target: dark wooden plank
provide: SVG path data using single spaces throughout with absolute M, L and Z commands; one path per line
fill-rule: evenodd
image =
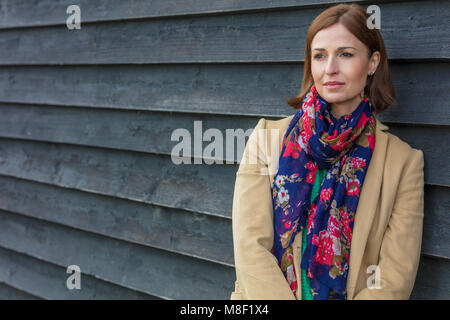
M 119 300 L 160 300 L 160 298 L 104 281 L 83 273 L 83 269 L 81 269 L 81 289 L 75 289 L 71 290 L 67 288 L 66 282 L 70 274 L 66 273 L 68 264 L 64 266 L 47 262 L 41 259 L 6 248 L 0 245 L 0 281 L 15 287 L 44 299 L 55 300 L 94 300 L 98 299 Z M 22 242 L 27 240 L 23 239 Z
M 76 108 L 45 106 L 28 106 L 4 105 L 3 115 L 0 119 L 0 137 L 85 145 L 124 150 L 147 152 L 162 154 L 169 156 L 173 153 L 178 154 L 176 146 L 187 141 L 192 147 L 185 152 L 191 151 L 191 156 L 208 158 L 231 162 L 240 161 L 246 142 L 258 120 L 257 118 L 221 116 L 217 117 L 212 115 L 157 112 L 148 112 Z M 211 139 L 207 139 L 206 134 L 208 130 L 219 130 L 222 140 L 216 154 L 212 152 L 207 152 L 206 148 L 212 143 Z M 186 134 L 182 139 L 177 135 L 171 136 L 178 130 L 185 130 Z M 193 148 L 197 141 L 202 147 L 198 152 Z M 232 133 L 236 133 L 236 137 L 227 134 L 227 130 Z M 187 152 L 182 156 L 189 156 Z
M 59 109 L 52 107 L 18 107 L 4 110 L 7 116 L 0 121 L 3 126 L 0 130 L 0 137 L 5 137 L 56 142 L 83 144 L 93 146 L 158 153 L 168 155 L 175 151 L 182 139 L 171 141 L 172 133 L 177 129 L 186 129 L 187 139 L 191 143 L 190 154 L 183 154 L 187 156 L 195 156 L 199 159 L 211 142 L 201 138 L 207 129 L 218 129 L 223 137 L 222 143 L 218 142 L 220 146 L 218 152 L 222 151 L 222 155 L 208 152 L 204 155 L 212 161 L 216 160 L 224 162 L 240 161 L 244 150 L 245 142 L 259 118 L 241 117 L 211 117 L 207 115 L 179 114 L 173 115 L 169 113 L 149 113 L 90 110 Z M 426 164 L 425 169 L 425 183 L 450 186 L 450 176 L 449 163 L 441 154 L 450 154 L 450 147 L 444 144 L 438 151 L 435 145 L 435 137 L 439 137 L 444 140 L 450 139 L 450 127 L 441 126 L 437 127 L 423 126 L 416 127 L 387 123 L 391 132 L 412 146 L 424 151 Z M 242 134 L 240 138 L 231 139 L 226 137 L 227 128 L 236 133 L 241 130 Z M 194 148 L 195 141 L 199 141 L 202 146 L 197 152 Z M 196 121 L 201 121 L 197 131 L 194 131 Z M 233 152 L 227 150 L 227 146 L 234 147 Z
M 57 294 L 59 299 L 76 299 L 83 298 L 92 299 L 92 292 L 82 297 L 73 295 L 66 288 L 62 288 L 61 279 L 65 279 L 67 275 L 64 268 L 47 263 L 41 259 L 37 259 L 0 247 L 0 281 L 6 280 L 2 275 L 8 274 L 8 279 L 9 283 L 21 288 L 21 290 L 27 290 L 36 294 L 44 293 L 46 298 L 51 299 L 55 299 Z M 413 299 L 449 299 L 448 262 L 450 261 L 426 256 L 422 256 L 414 288 L 411 297 Z M 94 279 L 84 274 L 82 269 L 82 290 L 72 293 L 87 293 L 86 288 L 95 290 L 95 297 L 99 297 L 106 291 L 109 295 L 103 298 L 109 299 L 114 298 L 125 299 L 123 292 L 117 297 L 111 297 L 111 288 L 102 291 L 101 285 L 105 286 L 109 283 L 104 283 L 97 279 L 98 283 L 91 283 Z M 34 233 L 34 236 L 27 239 L 34 241 L 33 237 L 37 237 L 41 235 L 40 240 L 50 238 L 44 234 L 46 230 L 45 228 L 39 228 L 39 232 L 20 221 L 16 221 L 18 226 L 23 230 L 28 226 L 29 233 Z M 228 299 L 232 285 L 228 285 L 227 288 L 217 291 L 214 297 Z M 234 272 L 227 281 L 232 281 L 234 276 Z M 77 248 L 75 247 L 68 251 L 71 253 Z M 66 241 L 71 239 L 66 239 L 61 242 L 66 244 Z M 72 257 L 72 259 L 76 258 L 82 254 Z M 46 249 L 52 249 L 50 245 Z M 101 251 L 100 254 L 94 256 L 102 256 Z M 18 241 L 24 242 L 23 238 Z M 45 283 L 44 287 L 42 284 L 43 280 Z M 78 243 L 78 239 L 74 242 Z
M 3 187 L 0 193 L 0 209 L 7 210 L 24 215 L 64 225 L 105 236 L 197 257 L 232 266 L 234 262 L 233 255 L 231 220 L 213 216 L 156 206 L 86 193 L 68 189 L 64 189 L 42 184 L 0 176 L 0 183 Z
M 408 143 L 411 147 L 419 149 L 424 152 L 425 168 L 424 167 L 425 182 L 431 184 L 435 184 L 443 186 L 450 186 L 450 171 L 448 158 L 446 155 L 450 155 L 450 146 L 445 143 L 440 143 L 440 141 L 450 141 L 450 127 L 436 127 L 404 126 L 388 124 L 390 132 L 397 136 L 404 141 Z
M 291 115 L 294 111 L 284 100 L 296 95 L 300 87 L 303 64 L 236 64 L 224 65 L 206 64 L 204 65 L 82 66 L 47 67 L 43 66 L 13 67 L 0 67 L 0 101 L 33 104 L 54 104 L 64 106 L 80 106 L 113 109 L 186 112 L 281 117 Z M 391 62 L 389 67 L 398 96 L 399 106 L 393 106 L 380 115 L 384 121 L 420 124 L 447 125 L 450 121 L 450 80 L 450 65 L 446 63 L 401 63 Z M 3 110 L 11 107 L 1 106 Z
M 64 267 L 75 264 L 79 266 L 82 274 L 91 275 L 119 286 L 123 286 L 134 289 L 139 292 L 171 299 L 228 299 L 234 284 L 234 269 L 226 266 L 134 244 L 118 240 L 111 239 L 86 232 L 6 212 L 0 210 L 0 214 L 2 222 L 0 226 L 0 247 L 26 254 L 44 261 Z M 50 273 L 53 277 L 59 278 L 59 286 L 63 288 L 67 276 L 62 267 L 60 272 L 54 271 Z M 10 268 L 21 264 L 9 262 L 5 262 L 1 268 Z M 27 279 L 17 275 L 23 282 Z M 45 289 L 50 291 L 50 285 Z
M 168 156 L 73 146 L 2 139 L 0 153 L 2 160 L 0 164 L 0 174 L 81 190 L 160 205 L 230 217 L 232 196 L 237 165 L 222 165 L 218 164 L 204 165 L 174 164 Z M 422 137 L 445 136 L 442 131 L 435 128 L 426 128 L 420 131 L 409 128 L 409 130 L 400 130 L 401 136 L 414 142 L 414 147 L 421 146 L 425 153 L 425 181 L 430 184 L 448 185 L 448 163 L 440 158 L 431 145 L 426 145 L 427 140 L 421 141 Z
M 450 64 L 446 63 L 396 63 L 390 62 L 389 66 L 392 79 L 397 95 L 397 99 L 398 105 L 392 106 L 380 114 L 380 119 L 384 121 L 393 122 L 398 122 L 411 124 L 450 125 L 450 106 L 447 99 L 450 99 Z M 441 78 L 449 80 L 439 80 Z
M 0 247 L 0 281 L 5 281 L 3 275 L 8 275 L 8 279 L 9 283 L 28 291 L 37 294 L 44 293 L 46 299 L 93 299 L 97 298 L 116 299 L 126 299 L 123 293 L 115 297 L 111 297 L 113 288 L 103 289 L 101 285 L 115 287 L 114 285 L 98 280 L 98 283 L 91 283 L 96 279 L 82 273 L 81 285 L 83 289 L 78 292 L 72 292 L 63 286 L 68 275 L 65 272 L 65 268 L 48 263 L 41 259 L 37 259 L 23 254 Z M 434 258 L 427 256 L 422 256 L 411 299 L 449 299 L 449 275 L 448 260 Z M 234 280 L 234 272 L 230 271 L 231 274 L 227 280 L 226 288 L 220 288 L 207 299 L 228 299 L 233 285 L 228 283 Z M 37 228 L 41 231 L 36 233 L 36 230 L 29 227 L 29 233 L 35 232 L 34 237 L 41 235 L 41 239 L 46 237 L 42 235 L 46 228 Z M 72 256 L 72 259 L 88 254 L 78 252 L 76 256 Z M 95 297 L 92 297 L 92 291 L 87 295 L 87 289 L 95 290 Z M 152 281 L 153 276 L 141 282 L 145 283 Z M 99 256 L 103 256 L 102 252 L 99 254 L 93 254 L 97 260 Z M 77 247 L 69 249 L 67 252 L 72 253 Z M 79 293 L 85 295 L 82 297 L 73 295 Z M 109 258 L 114 260 L 115 256 L 109 256 Z M 18 220 L 19 227 L 23 224 Z M 46 249 L 53 249 L 50 245 Z M 105 292 L 109 293 L 106 297 L 104 296 Z M 105 263 L 109 270 L 110 265 Z M 23 230 L 27 224 L 20 228 Z M 18 242 L 24 242 L 23 238 Z M 34 268 L 28 268 L 31 264 Z M 169 284 L 174 281 L 168 281 Z M 41 285 L 44 281 L 45 285 Z M 1 244 L 3 247 L 3 240 Z
M 19 290 L 11 286 L 4 283 L 0 282 L 0 300 L 39 300 L 40 298 L 29 294 L 21 290 Z
M 450 220 L 449 216 L 450 208 L 450 188 L 446 187 L 432 186 L 425 186 L 424 220 L 423 231 L 422 252 L 434 255 L 450 258 Z
M 214 14 L 254 10 L 283 9 L 308 6 L 329 5 L 336 3 L 336 1 L 324 0 L 279 0 L 271 1 L 249 0 L 242 0 L 238 2 L 226 0 L 185 0 L 180 2 L 163 0 L 133 0 L 132 4 L 122 0 L 79 0 L 76 4 L 80 6 L 82 23 L 87 23 L 98 21 L 150 18 L 172 17 L 185 15 Z M 50 25 L 64 25 L 67 17 L 66 8 L 75 3 L 70 0 L 40 0 L 38 6 L 26 0 L 16 0 L 2 3 L 2 9 L 0 13 L 0 28 L 11 28 Z M 338 2 L 355 2 L 362 3 L 369 2 L 358 0 L 354 1 L 344 0 Z M 376 3 L 383 3 L 383 0 Z
M 296 62 L 304 60 L 305 35 L 310 24 L 315 17 L 322 12 L 322 7 L 257 13 L 245 13 L 228 15 L 173 19 L 169 18 L 120 22 L 107 22 L 86 24 L 79 30 L 69 30 L 64 26 L 4 30 L 0 39 L 0 65 L 23 64 L 23 65 L 46 64 L 56 65 L 63 64 L 171 63 L 210 62 Z M 380 6 L 383 18 L 380 30 L 384 38 L 390 59 L 450 59 L 450 1 L 421 1 L 420 2 L 396 3 L 387 3 Z
M 442 259 L 424 256 L 422 255 L 414 288 L 411 295 L 411 300 L 438 300 L 436 299 L 446 300 L 450 299 L 450 261 L 446 259 Z
M 231 221 L 224 219 L 155 206 L 95 195 L 12 178 L 0 177 L 0 183 L 4 186 L 0 195 L 0 209 L 6 210 L 32 217 L 69 226 L 86 231 L 114 238 L 190 255 L 230 265 L 234 264 L 232 241 Z M 425 186 L 425 214 L 423 231 L 422 254 L 446 257 L 450 257 L 450 249 L 449 218 L 447 214 L 449 210 L 450 188 L 435 186 Z
M 168 162 L 156 157 L 146 157 L 139 154 L 140 161 L 135 159 L 138 167 L 132 165 L 133 158 L 129 153 L 99 152 L 92 153 L 90 149 L 82 150 L 77 147 L 61 146 L 52 150 L 47 144 L 36 145 L 25 143 L 20 147 L 13 143 L 3 143 L 1 173 L 65 187 L 73 188 L 148 203 L 157 203 L 164 206 L 183 208 L 188 210 L 206 212 L 230 217 L 235 167 L 226 173 L 227 166 L 215 166 L 224 169 L 213 179 L 206 178 L 218 173 L 218 170 L 208 171 L 209 166 L 202 166 L 200 171 L 182 170 L 176 166 L 164 170 L 163 175 L 159 171 L 161 167 L 167 166 Z M 429 254 L 444 256 L 449 256 L 447 220 L 449 187 L 426 186 L 425 195 L 424 246 L 423 251 Z M 180 250 L 194 254 L 198 247 L 190 250 L 179 241 L 169 244 L 169 249 Z M 5 191 L 4 203 L 8 204 L 16 198 L 19 202 L 22 198 L 19 193 L 15 196 Z M 178 177 L 178 182 L 168 186 L 161 185 L 160 181 L 173 178 L 170 174 Z M 218 258 L 210 247 L 205 247 L 205 257 Z M 121 190 L 115 187 L 111 188 L 102 181 L 109 180 L 112 186 L 125 182 Z M 69 199 L 61 195 L 61 203 L 73 203 Z M 44 203 L 47 201 L 34 198 L 29 203 Z M 153 194 L 149 195 L 147 190 L 152 189 L 152 184 L 156 184 Z M 11 205 L 3 209 L 20 210 Z M 226 229 L 221 229 L 220 237 L 226 235 Z M 200 181 L 201 185 L 192 185 L 192 181 Z M 204 193 L 214 187 L 216 192 Z M 54 151 L 62 148 L 67 151 L 61 152 Z M 231 251 L 224 250 L 230 258 Z M 92 173 L 98 170 L 94 180 Z M 27 188 L 25 194 L 33 194 Z M 76 204 L 76 210 L 80 210 L 80 204 Z M 69 212 L 70 208 L 65 208 L 60 210 Z M 103 232 L 112 232 L 109 227 Z M 45 163 L 35 159 L 46 159 Z M 104 163 L 100 166 L 95 166 L 95 163 Z M 203 218 L 213 222 L 213 218 Z M 87 205 L 85 211 L 91 212 Z M 18 158 L 12 155 L 23 155 Z M 213 183 L 220 180 L 221 184 Z M 146 236 L 139 235 L 143 240 Z M 82 222 L 88 224 L 91 220 Z M 193 165 L 185 168 L 192 169 Z M 118 237 L 124 236 L 119 232 Z M 51 155 L 48 159 L 45 154 Z M 198 241 L 203 241 L 201 236 Z M 132 241 L 137 239 L 127 238 Z M 157 210 L 168 210 L 161 208 Z
M 11 140 L 0 140 L 0 174 L 46 183 L 54 185 L 148 203 L 226 217 L 231 215 L 233 189 L 237 165 L 222 165 L 218 164 L 204 165 L 173 164 L 170 157 L 149 154 L 99 149 L 65 145 L 59 145 Z
M 292 108 L 287 105 L 285 99 L 296 94 L 300 84 L 299 75 L 300 69 L 299 64 L 254 65 L 250 64 L 241 65 L 237 64 L 225 65 L 205 64 L 207 65 L 154 65 L 82 66 L 46 67 L 42 66 L 12 67 L 0 67 L 0 101 L 9 102 L 38 103 L 72 106 L 93 106 L 101 108 L 112 108 L 161 111 L 169 111 L 223 114 L 276 115 L 290 114 Z

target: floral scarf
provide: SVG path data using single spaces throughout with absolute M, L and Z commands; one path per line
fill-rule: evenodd
M 375 146 L 375 114 L 367 97 L 362 99 L 359 105 L 352 113 L 337 119 L 331 113 L 327 102 L 319 95 L 314 84 L 302 100 L 302 107 L 293 117 L 284 136 L 281 154 L 279 159 L 278 170 L 271 185 L 274 214 L 274 243 L 272 252 L 277 259 L 281 269 L 295 296 L 297 288 L 296 273 L 293 261 L 293 242 L 296 235 L 306 226 L 307 238 L 306 249 L 302 257 L 301 268 L 307 270 L 311 285 L 312 296 L 315 300 L 330 299 L 347 299 L 346 285 L 349 265 L 350 248 L 354 219 L 364 178 Z M 311 193 L 318 168 L 327 169 L 327 173 L 314 200 L 310 203 Z

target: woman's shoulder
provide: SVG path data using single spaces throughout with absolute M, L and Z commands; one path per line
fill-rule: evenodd
M 382 134 L 386 134 L 387 139 L 386 162 L 389 163 L 396 162 L 400 162 L 404 165 L 408 165 L 411 161 L 420 161 L 423 166 L 424 158 L 423 151 L 419 149 L 412 147 L 409 143 L 390 131 L 388 131 L 388 127 L 383 124 L 387 129 L 382 131 Z
M 263 117 L 259 119 L 257 123 L 253 129 L 252 136 L 255 136 L 262 133 L 261 132 L 257 133 L 257 131 L 270 132 L 272 133 L 268 134 L 264 134 L 262 135 L 268 139 L 274 136 L 274 131 L 280 135 L 284 135 L 284 133 L 287 129 L 294 115 L 291 115 L 283 118 L 271 120 L 272 119 L 267 119 Z
M 260 119 L 260 123 L 262 121 L 261 125 L 263 125 L 265 129 L 287 129 L 288 126 L 294 116 L 294 114 L 291 115 L 283 118 L 277 119 L 272 120 L 263 118 Z

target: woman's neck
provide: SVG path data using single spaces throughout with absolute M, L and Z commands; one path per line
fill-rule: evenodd
M 363 98 L 361 96 L 357 96 L 349 100 L 338 103 L 332 103 L 330 106 L 330 110 L 334 117 L 337 119 L 341 118 L 341 117 L 349 114 L 356 110 L 361 102 Z

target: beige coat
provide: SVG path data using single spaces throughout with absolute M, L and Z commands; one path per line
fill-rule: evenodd
M 364 181 L 355 217 L 350 253 L 347 286 L 348 299 L 409 299 L 415 280 L 420 258 L 424 209 L 424 160 L 422 151 L 414 149 L 394 135 L 384 131 L 389 128 L 376 119 L 376 145 Z M 231 295 L 231 299 L 301 299 L 301 283 L 300 272 L 297 272 L 298 295 L 293 294 L 274 256 L 270 251 L 273 244 L 273 211 L 270 185 L 276 173 L 284 135 L 293 115 L 280 120 L 268 120 L 261 118 L 249 138 L 236 177 L 232 214 L 232 221 L 236 277 L 235 290 Z M 298 232 L 294 241 L 294 265 L 296 270 L 300 270 L 302 232 Z M 381 281 L 375 282 L 376 274 Z M 266 136 L 262 135 L 265 130 Z

